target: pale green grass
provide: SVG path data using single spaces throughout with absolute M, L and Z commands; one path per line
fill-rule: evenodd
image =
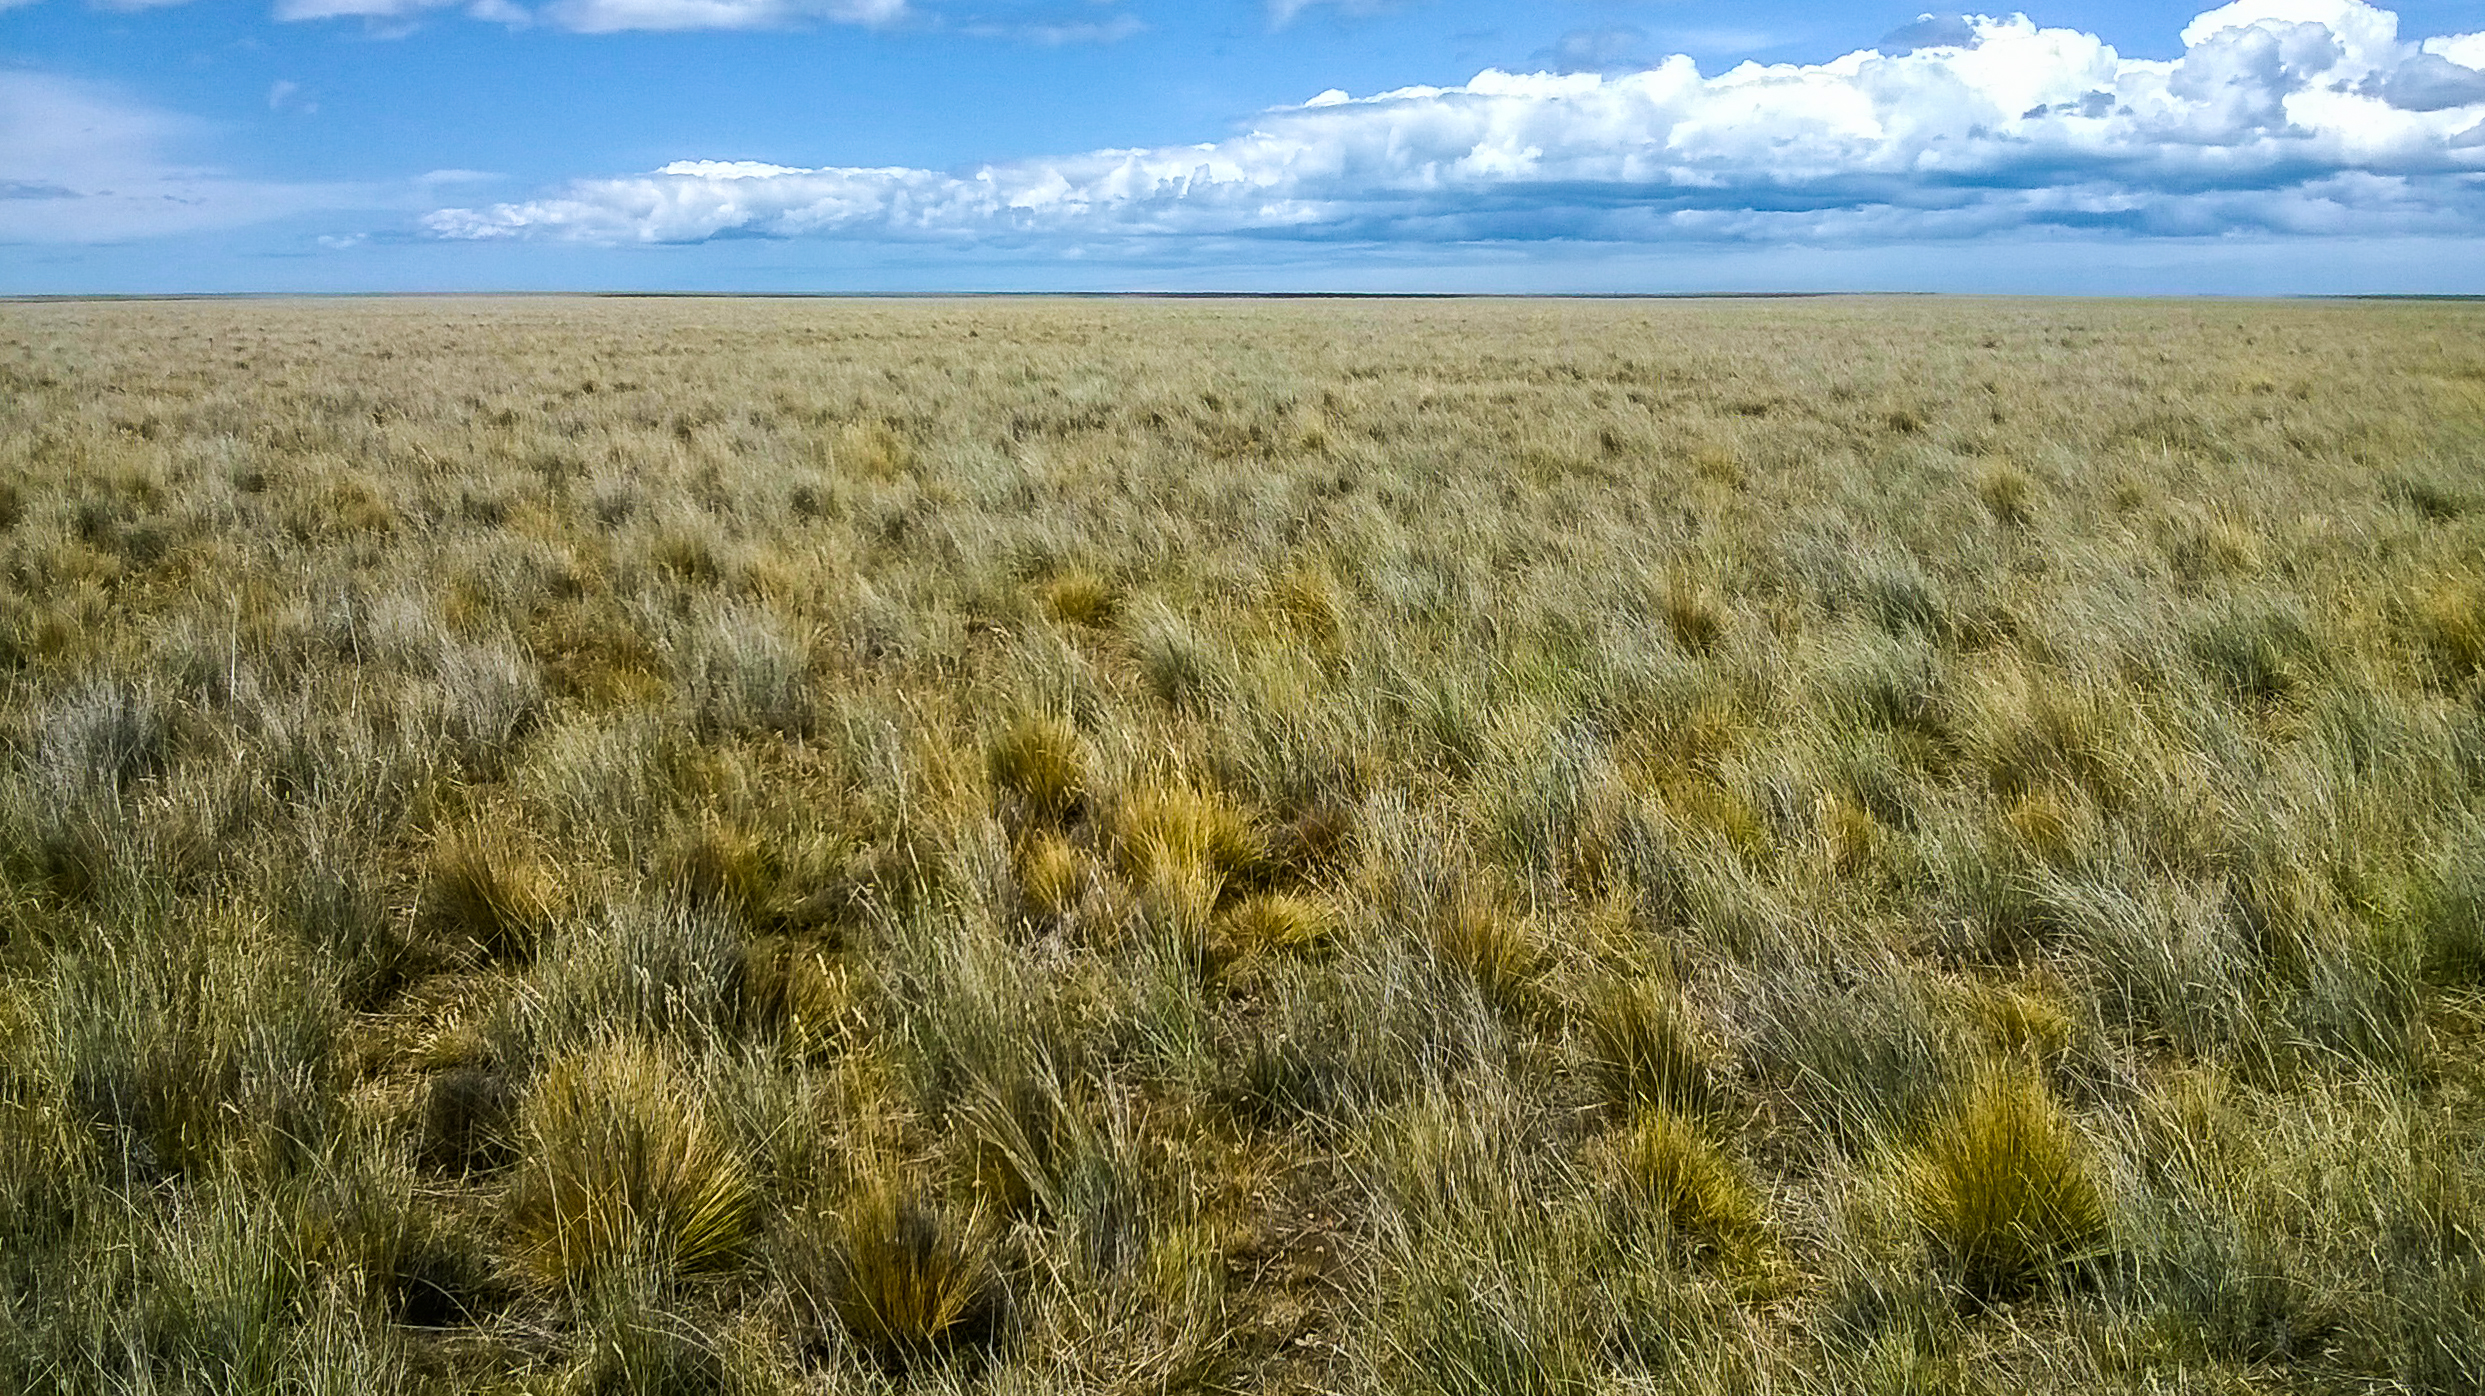
M 2467 305 L 2012 302 L 763 302 L 588 299 L 0 305 L 0 1389 L 61 1392 L 1082 1390 L 2475 1392 L 2485 1384 L 2485 313 Z

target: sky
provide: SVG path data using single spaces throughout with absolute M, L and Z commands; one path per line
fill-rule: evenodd
M 1817 0 L 83 0 L 0 0 L 0 294 L 458 290 L 1647 292 L 1867 290 L 2113 294 L 2485 293 L 2485 0 L 2240 0 L 2215 9 L 2132 0 L 2049 0 L 2026 13 L 1944 13 Z

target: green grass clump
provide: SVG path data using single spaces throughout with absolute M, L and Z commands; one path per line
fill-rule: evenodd
M 1978 496 L 1997 523 L 2012 527 L 2022 527 L 2032 519 L 2036 484 L 2025 472 L 2005 463 L 1995 466 L 1981 475 L 1976 484 Z
M 1286 624 L 1310 644 L 1323 650 L 1334 648 L 1342 639 L 1345 627 L 1343 606 L 1332 581 L 1325 572 L 1309 566 L 1294 566 L 1279 574 L 1270 587 L 1270 602 Z
M 1265 853 L 1259 833 L 1241 809 L 1219 793 L 1177 782 L 1140 787 L 1125 794 L 1115 810 L 1115 841 L 1123 871 L 1146 894 L 1158 897 L 1190 918 L 1205 918 L 1234 880 L 1259 870 Z
M 767 907 L 775 879 L 769 851 L 756 832 L 709 818 L 678 832 L 656 852 L 657 876 L 676 897 L 691 908 L 723 911 L 755 920 Z
M 1317 897 L 1289 891 L 1270 891 L 1252 895 L 1235 904 L 1227 924 L 1234 940 L 1245 949 L 1302 950 L 1320 946 L 1334 933 L 1336 919 L 1334 909 Z
M 1980 1299 L 2008 1299 L 2032 1293 L 2063 1265 L 2099 1256 L 2108 1236 L 2109 1214 L 2084 1147 L 2061 1110 L 2031 1076 L 1997 1071 L 1980 1078 L 1961 1098 L 1929 1120 L 1907 1163 L 1902 1184 L 1911 1213 L 1961 1287 Z
M 1674 993 L 1648 982 L 1615 981 L 1600 985 L 1585 1008 L 1586 1061 L 1602 1102 L 1617 1111 L 1658 1110 L 1696 1116 L 1716 1110 L 1720 1100 L 1710 1056 L 1689 1010 Z
M 1073 910 L 1084 896 L 1091 877 L 1089 860 L 1075 843 L 1054 830 L 1040 831 L 1022 843 L 1014 856 L 1019 882 L 1030 910 L 1043 920 L 1056 922 Z
M 1717 598 L 1705 590 L 1677 584 L 1661 598 L 1660 611 L 1668 632 L 1685 651 L 1697 655 L 1706 655 L 1715 651 L 1727 629 L 1727 612 Z
M 2437 582 L 2420 595 L 2411 608 L 2416 635 L 2437 673 L 2448 682 L 2461 683 L 2485 669 L 2485 587 L 2472 580 Z
M 510 1200 L 510 1224 L 536 1274 L 559 1284 L 579 1283 L 617 1266 L 646 1266 L 668 1274 L 713 1271 L 733 1264 L 750 1238 L 752 1196 L 746 1170 L 695 1089 L 679 1070 L 651 1049 L 617 1040 L 588 1046 L 547 1066 L 528 1090 L 518 1111 L 522 1147 Z

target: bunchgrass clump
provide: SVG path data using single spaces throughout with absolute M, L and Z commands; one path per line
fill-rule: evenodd
M 1091 883 L 1090 861 L 1075 843 L 1056 831 L 1044 830 L 1023 841 L 1014 855 L 1018 879 L 1029 910 L 1045 922 L 1057 922 L 1076 908 Z
M 1505 1012 L 1524 1012 L 1535 1007 L 1544 958 L 1532 928 L 1504 900 L 1486 888 L 1466 883 L 1440 898 L 1423 928 L 1433 953 L 1445 965 L 1469 979 L 1486 1000 Z
M 1201 899 L 1201 912 L 1213 905 L 1232 881 L 1255 873 L 1262 866 L 1263 846 L 1258 831 L 1240 808 L 1217 792 L 1185 784 L 1169 783 L 1142 787 L 1125 793 L 1116 810 L 1115 833 L 1122 870 L 1143 888 L 1181 888 L 1185 897 Z
M 2105 1199 L 2084 1145 L 2061 1109 L 2030 1074 L 2005 1070 L 1988 1073 L 1927 1122 L 1903 1169 L 1902 1186 L 1910 1212 L 1959 1286 L 1976 1299 L 2011 1299 L 2034 1292 L 2068 1265 L 2102 1255 L 2110 1224 Z
M 421 906 L 425 923 L 452 948 L 489 960 L 531 958 L 550 924 L 556 905 L 557 883 L 537 847 L 517 832 L 498 824 L 486 823 L 449 830 L 434 841 Z
M 1078 810 L 1086 796 L 1085 763 L 1077 734 L 1065 720 L 1046 714 L 1025 712 L 1009 721 L 990 741 L 986 750 L 986 770 L 995 788 L 1016 801 L 1028 817 L 1042 821 L 1060 820 Z
M 1991 467 L 1977 479 L 1976 488 L 1979 498 L 1997 523 L 2015 528 L 2027 525 L 2032 518 L 2036 483 L 2023 471 L 2006 463 Z
M 1693 1248 L 1748 1253 L 1764 1234 L 1764 1212 L 1759 1194 L 1733 1159 L 1692 1118 L 1659 1108 L 1643 1113 L 1600 1143 L 1600 1161 L 1606 1175 L 1628 1205 L 1665 1225 L 1679 1241 Z
M 1586 1063 L 1602 1104 L 1618 1112 L 1657 1110 L 1692 1116 L 1704 1115 L 1716 1110 L 1721 1100 L 1709 1051 L 1687 1006 L 1671 991 L 1645 981 L 1610 981 L 1599 984 L 1582 1010 Z
M 722 1269 L 737 1261 L 752 1233 L 752 1191 L 743 1163 L 691 1079 L 654 1049 L 617 1039 L 589 1045 L 546 1066 L 528 1090 L 518 1111 L 522 1147 L 510 1193 L 510 1224 L 534 1273 L 557 1284 L 580 1283 L 617 1267 L 637 1266 L 680 1275 Z
M 1344 612 L 1335 587 L 1325 572 L 1308 566 L 1294 566 L 1281 573 L 1271 585 L 1270 600 L 1277 613 L 1293 631 L 1314 647 L 1325 649 L 1336 647 L 1344 635 Z
M 1326 942 L 1334 932 L 1337 919 L 1334 909 L 1320 898 L 1303 893 L 1279 890 L 1254 894 L 1234 904 L 1228 917 L 1228 929 L 1235 942 L 1246 950 L 1302 951 L 1315 948 Z
M 1119 596 L 1110 580 L 1092 569 L 1073 567 L 1054 574 L 1041 588 L 1040 597 L 1044 612 L 1057 621 L 1084 627 L 1102 627 L 1111 624 L 1118 608 Z
M 1678 584 L 1666 592 L 1661 601 L 1661 612 L 1668 632 L 1677 644 L 1692 655 L 1708 655 L 1716 649 L 1727 628 L 1727 613 L 1718 600 L 1704 589 Z
M 977 1216 L 961 1219 L 907 1195 L 895 1179 L 874 1175 L 832 1218 L 823 1219 L 829 1234 L 807 1241 L 817 1252 L 807 1261 L 818 1269 L 796 1279 L 822 1320 L 833 1320 L 842 1334 L 878 1364 L 898 1370 L 983 1352 L 1002 1335 L 1006 1304 L 988 1223 Z

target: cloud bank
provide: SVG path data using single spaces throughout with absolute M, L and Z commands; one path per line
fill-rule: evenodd
M 1411 87 L 1361 98 L 1335 91 L 1263 115 L 1251 132 L 1222 141 L 993 164 L 963 175 L 909 168 L 793 167 L 724 160 L 682 160 L 641 176 L 581 179 L 535 200 L 432 212 L 423 227 L 438 238 L 670 243 L 749 237 L 1035 244 L 1229 238 L 1434 243 L 1568 239 L 1626 243 L 1902 242 L 2064 228 L 2168 237 L 2236 232 L 2357 236 L 2472 235 L 2485 230 L 2485 33 L 2402 41 L 2396 14 L 2356 0 L 2238 0 L 2193 19 L 2174 61 L 2128 59 L 2091 33 L 2039 27 L 2023 16 L 1928 18 L 1894 43 L 1814 65 L 1746 65 L 1707 78 L 1682 54 L 1632 73 L 1481 73 L 1461 87 Z

